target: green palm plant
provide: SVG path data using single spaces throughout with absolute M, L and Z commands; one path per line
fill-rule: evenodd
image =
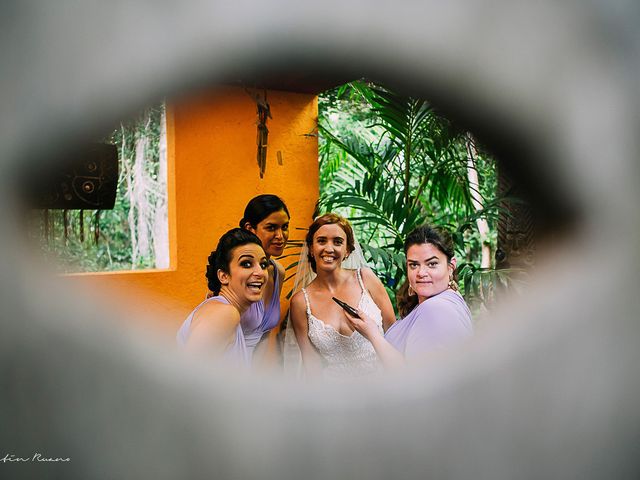
M 499 285 L 506 273 L 495 274 L 493 270 L 475 268 L 474 258 L 469 258 L 469 246 L 473 238 L 476 219 L 481 216 L 495 222 L 499 206 L 494 192 L 483 192 L 484 208 L 475 210 L 471 196 L 472 187 L 467 176 L 466 132 L 442 116 L 426 101 L 397 94 L 383 87 L 360 81 L 349 84 L 351 98 L 367 106 L 370 112 L 366 127 L 379 133 L 374 141 L 363 137 L 361 128 L 338 128 L 321 112 L 319 124 L 321 175 L 321 195 L 319 206 L 322 211 L 338 211 L 351 220 L 365 255 L 387 287 L 392 289 L 402 281 L 404 274 L 403 240 L 412 229 L 426 222 L 446 227 L 454 233 L 458 256 L 464 260 L 461 279 L 467 298 L 475 297 L 484 300 L 483 293 L 490 290 L 477 287 L 489 277 L 491 284 Z

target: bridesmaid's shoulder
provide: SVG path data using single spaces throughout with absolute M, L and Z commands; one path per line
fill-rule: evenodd
M 414 311 L 420 315 L 428 314 L 436 312 L 444 313 L 445 312 L 457 312 L 462 305 L 466 305 L 462 296 L 456 292 L 449 290 L 443 292 L 427 299 L 423 302 L 415 307 Z
M 228 303 L 219 300 L 215 297 L 211 297 L 204 302 L 199 310 L 199 311 L 204 312 L 233 312 L 240 314 L 235 307 Z
M 204 302 L 194 315 L 193 319 L 194 323 L 200 321 L 207 319 L 215 319 L 213 320 L 224 319 L 239 322 L 240 320 L 240 314 L 236 308 L 229 304 L 216 300 L 214 297 Z
M 272 261 L 279 276 L 282 280 L 285 276 L 285 269 L 283 265 L 281 263 L 274 259 L 272 259 Z

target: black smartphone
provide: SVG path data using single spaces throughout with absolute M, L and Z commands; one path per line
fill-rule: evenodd
M 332 297 L 333 302 L 334 301 L 353 317 L 360 318 L 357 312 L 357 310 L 345 302 L 340 300 L 335 297 Z

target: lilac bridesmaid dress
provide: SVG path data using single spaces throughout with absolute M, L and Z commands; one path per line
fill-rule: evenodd
M 250 365 L 250 353 L 245 341 L 245 339 L 240 323 L 236 328 L 234 341 L 225 351 L 223 357 L 231 363 L 240 366 L 246 367 Z M 213 301 L 227 304 L 231 304 L 224 296 L 215 296 L 205 300 L 196 307 L 187 317 L 178 331 L 176 337 L 179 345 L 184 346 L 186 343 L 191 333 L 191 325 L 194 314 L 205 304 Z
M 473 334 L 473 328 L 471 314 L 462 296 L 458 293 L 448 289 L 439 294 L 427 299 L 413 309 L 407 316 L 393 324 L 385 334 L 385 338 L 399 351 L 404 354 L 406 359 L 443 347 L 450 346 L 467 338 Z
M 249 366 L 256 346 L 265 334 L 278 325 L 280 318 L 280 295 L 279 291 L 281 280 L 276 267 L 272 260 L 270 260 L 274 267 L 275 276 L 273 293 L 267 309 L 263 300 L 251 304 L 249 308 L 241 315 L 240 322 L 237 328 L 235 342 L 225 351 L 225 357 L 236 360 L 241 364 Z M 192 317 L 198 309 L 208 301 L 214 300 L 229 304 L 225 297 L 219 296 L 208 298 L 196 307 L 189 315 L 180 328 L 177 334 L 177 340 L 180 345 L 185 345 L 190 333 Z

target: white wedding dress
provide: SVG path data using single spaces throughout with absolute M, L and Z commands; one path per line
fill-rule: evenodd
M 371 374 L 379 370 L 380 366 L 373 345 L 355 330 L 350 336 L 342 335 L 333 327 L 326 324 L 312 313 L 312 308 L 306 291 L 303 287 L 308 323 L 308 338 L 323 358 L 323 377 L 327 379 L 338 380 L 362 376 Z M 371 297 L 364 285 L 359 268 L 355 273 L 362 291 L 358 308 L 376 321 L 382 333 L 382 318 L 381 311 Z

